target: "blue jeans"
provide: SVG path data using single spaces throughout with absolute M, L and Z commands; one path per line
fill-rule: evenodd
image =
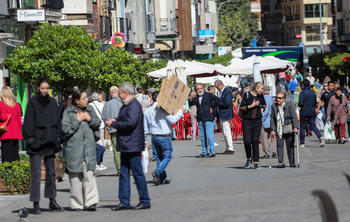
M 280 85 L 283 86 L 284 84 L 284 78 L 280 78 Z
M 288 92 L 289 83 L 287 82 L 285 82 L 285 91 Z
M 215 154 L 214 143 L 214 124 L 212 121 L 208 121 L 204 122 L 203 121 L 199 121 L 198 125 L 199 131 L 199 135 L 201 140 L 202 146 L 202 153 L 203 155 L 207 155 L 207 145 L 209 143 L 210 154 Z M 207 142 L 208 139 L 208 143 Z
M 320 139 L 321 136 L 322 138 L 322 135 L 316 126 L 315 122 L 316 120 L 316 114 L 315 116 L 309 117 L 301 116 L 301 120 L 300 135 L 300 144 L 305 144 L 305 135 L 306 125 L 309 124 L 310 128 L 315 132 L 316 136 Z
M 143 173 L 141 162 L 141 152 L 121 152 L 121 169 L 119 181 L 119 192 L 118 196 L 122 205 L 129 207 L 130 205 L 130 169 L 132 170 L 132 174 L 134 178 L 138 192 L 139 196 L 139 201 L 141 204 L 148 205 L 150 204 L 150 198 L 148 194 L 147 186 L 145 177 Z
M 152 158 L 157 159 L 158 158 L 157 153 L 157 152 L 153 143 L 152 141 Z
M 96 145 L 96 152 L 97 150 L 96 157 L 96 162 L 99 163 L 103 162 L 103 155 L 105 151 L 105 146 L 101 146 L 97 144 Z
M 291 99 L 293 102 L 294 98 L 294 92 L 296 91 L 291 91 Z
M 169 163 L 171 159 L 173 150 L 172 141 L 171 137 L 158 137 L 152 136 L 152 144 L 154 147 L 156 151 L 157 155 L 157 167 L 154 171 L 159 175 L 160 181 L 161 185 L 162 184 L 166 181 L 167 175 L 165 170 Z

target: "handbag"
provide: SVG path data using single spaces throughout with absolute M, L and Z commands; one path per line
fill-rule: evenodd
M 7 130 L 7 126 L 10 120 L 11 116 L 11 114 L 7 113 L 7 119 L 3 122 L 0 123 L 0 132 L 6 132 Z M 4 102 L 6 112 L 7 111 L 6 107 L 6 103 Z
M 289 125 L 284 125 L 282 131 L 283 134 L 288 134 L 293 133 L 293 129 L 292 124 L 287 124 Z

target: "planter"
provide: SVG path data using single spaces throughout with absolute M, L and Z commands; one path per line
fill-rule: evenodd
M 62 179 L 64 175 L 64 164 L 62 159 L 55 159 L 55 177 L 56 181 L 62 181 Z M 44 181 L 45 181 L 46 173 L 46 168 L 44 162 L 44 160 L 42 160 L 41 176 L 41 180 Z

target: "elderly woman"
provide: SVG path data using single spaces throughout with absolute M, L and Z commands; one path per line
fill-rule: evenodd
M 339 86 L 336 90 L 336 94 L 330 99 L 327 110 L 327 121 L 332 119 L 332 125 L 334 125 L 334 127 L 335 135 L 338 141 L 338 143 L 343 143 L 343 145 L 346 141 L 346 138 L 345 133 L 346 129 L 345 125 L 347 120 L 347 116 L 349 116 L 350 118 L 350 108 L 346 97 L 342 95 L 343 88 Z
M 67 148 L 65 149 L 66 161 L 66 166 L 69 173 L 69 178 L 71 186 L 71 196 L 70 194 L 71 209 L 79 211 L 84 209 L 85 206 L 88 211 L 96 211 L 96 205 L 99 200 L 99 198 L 96 181 L 94 173 L 96 166 L 96 149 L 94 133 L 93 131 L 99 130 L 101 121 L 97 116 L 92 106 L 88 106 L 88 98 L 86 93 L 79 90 L 75 90 L 72 95 L 72 102 L 64 111 L 62 123 L 62 129 L 68 138 L 67 143 Z
M 294 133 L 297 133 L 299 127 L 298 122 L 297 116 L 295 110 L 295 104 L 286 100 L 286 92 L 279 92 L 277 95 L 277 104 L 273 104 L 271 108 L 271 135 L 277 135 L 277 152 L 279 164 L 277 167 L 280 168 L 285 168 L 284 159 L 284 148 L 283 143 L 286 142 L 287 151 L 290 167 L 296 167 L 295 163 L 294 152 L 294 141 L 295 137 Z

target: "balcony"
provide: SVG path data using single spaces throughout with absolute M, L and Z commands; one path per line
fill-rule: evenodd
M 300 20 L 300 15 L 288 15 L 290 16 L 286 16 L 286 21 L 293 21 Z
M 176 24 L 176 19 L 174 18 L 175 19 L 165 18 L 160 18 L 160 31 L 164 32 L 168 32 L 169 31 L 175 32 L 177 31 Z M 170 27 L 170 30 L 169 29 Z

